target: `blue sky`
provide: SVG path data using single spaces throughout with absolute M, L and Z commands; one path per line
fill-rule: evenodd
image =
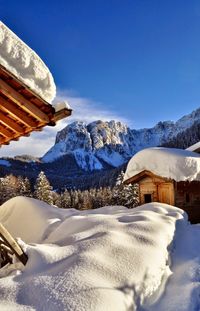
M 32 48 L 38 53 L 50 69 L 54 77 L 60 96 L 73 98 L 75 105 L 77 118 L 86 117 L 86 112 L 88 121 L 98 118 L 108 119 L 117 118 L 127 123 L 133 128 L 149 127 L 161 120 L 176 120 L 200 106 L 200 1 L 170 0 L 166 1 L 154 0 L 99 0 L 19 1 L 0 1 L 1 20 Z

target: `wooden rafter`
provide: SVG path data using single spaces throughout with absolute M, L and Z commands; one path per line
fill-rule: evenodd
M 10 118 L 6 116 L 1 112 L 0 113 L 0 122 L 4 124 L 5 126 L 10 128 L 12 130 L 17 133 L 23 133 L 24 131 L 23 127 L 19 125 Z
M 8 130 L 0 124 L 0 134 L 4 137 L 8 138 L 12 138 L 13 134 L 13 133 Z
M 56 122 L 66 117 L 71 115 L 71 111 L 69 111 L 69 110 L 65 108 L 61 110 L 57 112 L 56 112 L 53 118 L 54 121 Z
M 10 99 L 15 102 L 18 106 L 24 110 L 29 113 L 38 120 L 45 123 L 51 122 L 50 121 L 47 115 L 44 113 L 33 104 L 24 97 L 5 82 L 1 79 L 0 80 L 0 92 L 1 92 Z
M 15 106 L 0 96 L 0 109 L 6 112 L 11 115 L 18 120 L 25 124 L 26 126 L 31 127 L 37 127 L 38 123 L 38 122 L 31 120 L 31 118 L 27 116 L 27 114 L 23 111 L 21 111 Z

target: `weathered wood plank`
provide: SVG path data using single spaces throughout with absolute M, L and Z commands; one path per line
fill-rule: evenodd
M 3 239 L 13 252 L 20 261 L 25 265 L 27 263 L 28 257 L 23 251 L 19 245 L 14 239 L 12 236 L 4 226 L 0 223 L 0 235 L 2 239 Z

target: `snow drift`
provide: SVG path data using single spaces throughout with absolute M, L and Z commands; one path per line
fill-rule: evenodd
M 4 67 L 41 97 L 48 102 L 51 102 L 55 96 L 56 90 L 55 84 L 52 76 L 49 70 L 37 54 L 20 39 L 9 29 L 0 21 L 0 64 Z
M 165 204 L 155 203 L 147 204 L 137 208 L 129 210 L 121 206 L 104 207 L 96 210 L 83 211 L 59 209 L 30 198 L 18 197 L 8 201 L 0 207 L 0 220 L 13 235 L 21 237 L 24 241 L 38 244 L 23 244 L 29 258 L 26 266 L 0 279 L 1 310 L 47 310 L 51 311 L 72 310 L 113 310 L 117 311 L 134 310 L 140 306 L 146 307 L 154 302 L 159 294 L 161 286 L 171 273 L 169 265 L 170 261 L 169 252 L 178 222 L 187 224 L 187 218 L 182 210 Z
M 132 158 L 129 162 L 125 173 L 124 180 L 125 181 L 143 171 L 144 170 L 148 170 L 159 176 L 175 180 L 176 181 L 187 181 L 200 180 L 200 155 L 196 153 L 187 150 L 167 148 L 155 147 L 157 148 L 148 148 L 141 151 L 136 154 Z

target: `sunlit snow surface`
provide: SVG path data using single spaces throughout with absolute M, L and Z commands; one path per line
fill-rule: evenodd
M 35 93 L 39 95 L 48 102 L 51 102 L 55 96 L 56 90 L 55 84 L 52 76 L 49 70 L 37 54 L 20 39 L 7 27 L 0 21 L 0 64 L 3 66 L 25 84 L 32 89 Z
M 119 206 L 104 207 L 99 209 L 86 211 L 78 211 L 73 209 L 63 210 L 33 199 L 21 197 L 17 197 L 8 201 L 0 207 L 0 220 L 13 235 L 19 237 L 26 242 L 23 246 L 27 253 L 29 258 L 27 265 L 23 268 L 15 270 L 15 266 L 2 272 L 0 280 L 0 310 L 92 310 L 112 310 L 117 311 L 146 309 L 153 308 L 157 301 L 161 301 L 165 283 L 172 273 L 173 263 L 171 268 L 171 251 L 177 247 L 174 243 L 174 238 L 180 230 L 184 231 L 189 227 L 186 214 L 180 209 L 168 205 L 157 203 L 147 204 L 135 209 L 129 209 Z

